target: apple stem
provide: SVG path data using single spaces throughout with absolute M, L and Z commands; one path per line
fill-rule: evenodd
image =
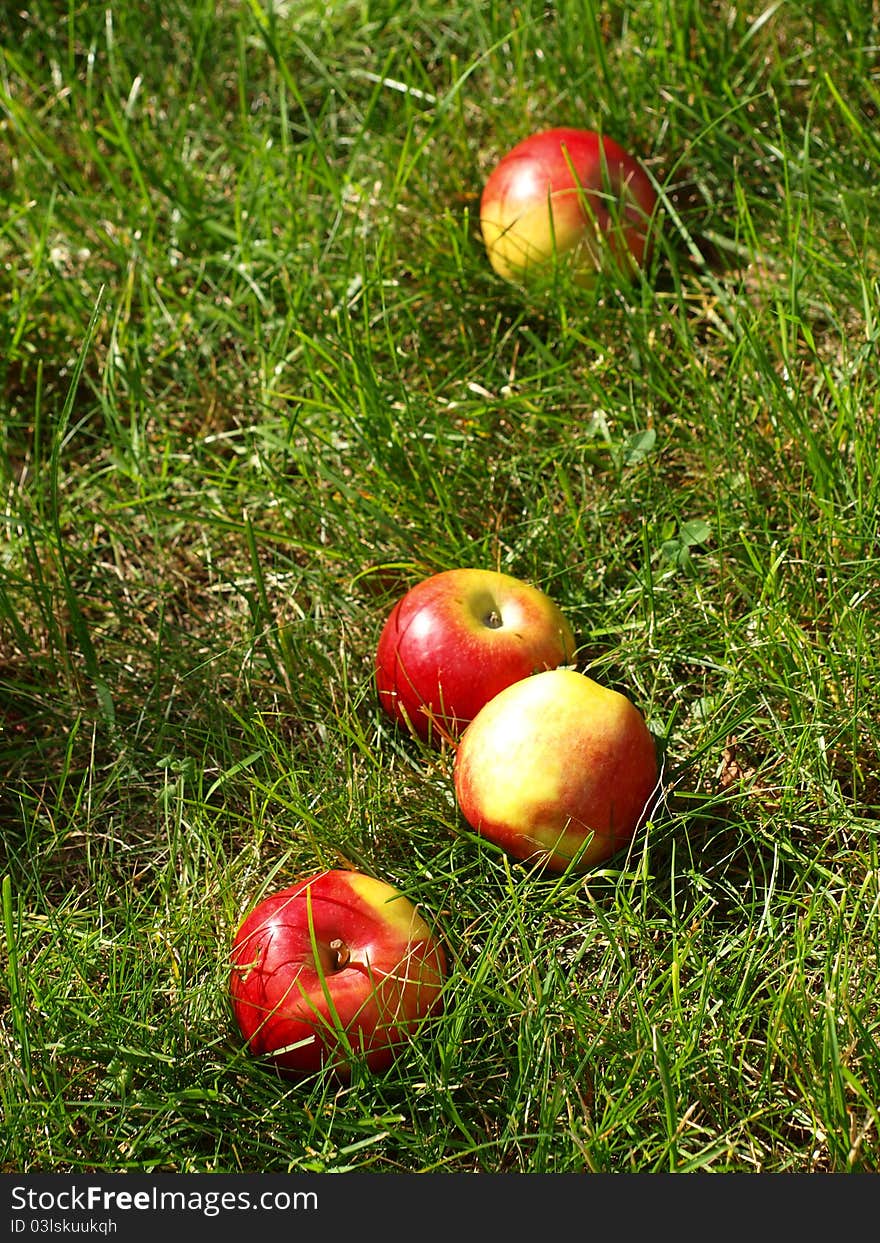
M 333 951 L 335 956 L 334 965 L 334 970 L 340 970 L 346 966 L 350 959 L 350 952 L 348 948 L 341 939 L 337 938 L 329 942 L 329 948 Z
M 497 629 L 501 627 L 502 623 L 502 619 L 500 613 L 495 609 L 491 609 L 484 617 L 484 624 L 491 629 Z

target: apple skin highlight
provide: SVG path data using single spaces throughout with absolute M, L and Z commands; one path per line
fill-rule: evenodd
M 401 725 L 436 746 L 444 739 L 456 741 L 480 708 L 506 686 L 536 672 L 572 661 L 576 645 L 571 627 L 556 604 L 540 589 L 504 573 L 476 568 L 462 568 L 437 573 L 415 585 L 397 602 L 385 623 L 377 647 L 375 674 L 379 701 L 385 712 Z
M 237 1024 L 252 1056 L 270 1058 L 279 1072 L 290 1077 L 314 1073 L 329 1064 L 341 1079 L 349 1078 L 353 1059 L 360 1056 L 372 1072 L 385 1070 L 425 1017 L 438 1012 L 447 965 L 444 951 L 413 903 L 387 883 L 357 872 L 339 869 L 317 873 L 262 900 L 240 924 L 231 952 L 230 997 Z
M 589 130 L 563 126 L 533 134 L 514 146 L 497 164 L 484 185 L 480 207 L 481 232 L 490 263 L 497 274 L 509 282 L 523 282 L 562 263 L 579 285 L 592 286 L 599 270 L 613 267 L 632 276 L 646 261 L 658 198 L 649 176 L 637 160 L 612 139 Z
M 466 730 L 456 752 L 454 774 L 455 792 L 461 813 L 474 830 L 519 860 L 535 862 L 556 873 L 570 867 L 581 873 L 606 860 L 631 841 L 651 803 L 659 782 L 655 741 L 638 709 L 625 696 L 572 669 L 555 669 L 505 689 L 480 711 Z

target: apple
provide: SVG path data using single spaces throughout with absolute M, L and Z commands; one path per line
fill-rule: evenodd
M 481 232 L 490 263 L 499 276 L 515 283 L 552 268 L 557 260 L 563 260 L 576 283 L 590 286 L 599 269 L 624 271 L 632 274 L 645 262 L 657 196 L 650 179 L 638 161 L 613 140 L 590 130 L 562 127 L 538 132 L 524 139 L 503 156 L 486 181 L 480 203 Z
M 558 668 L 515 683 L 502 691 L 483 707 L 462 735 L 454 760 L 454 787 L 459 808 L 471 828 L 515 857 L 560 872 L 569 867 L 581 873 L 604 861 L 631 841 L 658 790 L 658 766 L 655 742 L 644 719 L 630 699 L 572 668 Z
M 437 573 L 416 584 L 396 603 L 385 623 L 378 643 L 375 674 L 380 705 L 391 717 L 437 747 L 445 739 L 454 743 L 477 712 L 503 688 L 534 673 L 572 661 L 576 647 L 571 627 L 556 604 L 541 589 L 504 573 L 478 568 L 460 568 Z
M 239 926 L 231 952 L 230 996 L 236 1021 L 252 1055 L 269 1058 L 280 1073 L 289 1076 L 307 1075 L 329 1065 L 342 1080 L 348 1080 L 355 1060 L 362 1060 L 370 1071 L 385 1070 L 425 1017 L 440 1011 L 446 967 L 445 953 L 413 903 L 391 885 L 354 870 L 330 869 L 307 877 L 259 902 Z

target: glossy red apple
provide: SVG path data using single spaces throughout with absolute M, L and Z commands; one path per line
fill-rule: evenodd
M 557 605 L 539 589 L 512 576 L 480 568 L 461 568 L 438 573 L 419 582 L 398 601 L 386 621 L 379 640 L 376 659 L 376 681 L 380 704 L 391 717 L 438 747 L 443 739 L 455 741 L 483 705 L 505 687 L 540 670 L 553 668 L 573 660 L 575 643 L 571 628 Z
M 551 871 L 584 871 L 607 859 L 630 842 L 652 804 L 658 788 L 658 764 L 654 740 L 641 713 L 627 697 L 573 669 L 555 669 L 516 683 L 499 693 L 475 717 L 461 739 L 455 756 L 454 785 L 460 810 L 472 828 L 516 858 L 544 865 Z
M 622 271 L 631 274 L 645 261 L 657 203 L 655 188 L 640 163 L 609 137 L 579 128 L 554 128 L 531 135 L 512 148 L 495 167 L 484 186 L 480 208 L 481 231 L 491 266 L 504 279 L 519 283 L 562 262 L 578 284 L 591 285 L 598 269 Z
M 235 937 L 231 955 L 230 995 L 236 1021 L 252 1055 L 269 1058 L 280 1072 L 294 1076 L 312 1073 L 327 1065 L 346 1080 L 356 1059 L 362 1059 L 371 1071 L 385 1070 L 425 1017 L 439 1011 L 446 964 L 445 953 L 415 906 L 391 885 L 353 870 L 329 870 L 307 877 L 260 902 L 243 921 Z

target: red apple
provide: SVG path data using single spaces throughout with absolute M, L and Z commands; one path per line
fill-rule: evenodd
M 542 590 L 504 573 L 476 568 L 460 568 L 439 573 L 422 580 L 399 600 L 387 619 L 379 640 L 376 659 L 376 680 L 380 704 L 389 715 L 427 741 L 439 746 L 444 738 L 455 741 L 480 708 L 503 688 L 540 670 L 554 668 L 573 659 L 575 644 L 571 628 L 556 604 Z
M 481 231 L 491 265 L 506 281 L 521 281 L 563 260 L 577 283 L 591 285 L 598 269 L 615 269 L 632 273 L 645 261 L 650 229 L 658 198 L 648 175 L 637 161 L 612 139 L 581 128 L 556 128 L 533 134 L 516 145 L 501 159 L 484 186 L 480 209 Z
M 269 1057 L 280 1072 L 289 1075 L 311 1074 L 327 1064 L 343 1079 L 349 1078 L 354 1059 L 362 1058 L 371 1071 L 384 1071 L 424 1018 L 439 1011 L 446 966 L 445 953 L 414 905 L 389 884 L 352 870 L 325 870 L 264 899 L 246 917 L 237 932 L 231 954 L 230 994 L 236 1021 L 252 1055 Z
M 625 695 L 602 686 L 578 670 L 559 668 L 516 683 L 499 693 L 478 713 L 462 736 L 455 756 L 454 781 L 459 808 L 471 827 L 518 859 L 532 861 L 558 872 L 570 866 L 580 873 L 609 858 L 631 840 L 649 808 L 659 783 L 655 743 L 640 712 Z

